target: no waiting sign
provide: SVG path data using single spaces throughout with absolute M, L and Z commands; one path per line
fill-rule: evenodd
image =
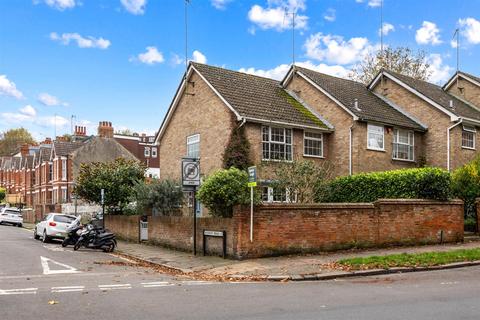
M 198 159 L 192 158 L 183 158 L 182 161 L 182 182 L 183 186 L 199 186 L 200 184 L 200 168 Z

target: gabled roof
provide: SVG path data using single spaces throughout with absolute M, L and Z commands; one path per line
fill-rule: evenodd
M 458 71 L 445 83 L 446 84 L 442 87 L 445 91 L 453 85 L 458 77 L 461 77 L 466 80 L 479 87 L 480 87 L 480 78 L 471 74 L 462 71 Z
M 52 151 L 55 156 L 67 156 L 80 147 L 85 144 L 82 142 L 78 142 L 58 141 L 54 141 Z
M 290 93 L 281 87 L 280 82 L 275 80 L 203 64 L 191 62 L 188 71 L 173 100 L 156 138 L 157 143 L 162 135 L 179 100 L 178 98 L 183 92 L 185 84 L 185 78 L 189 78 L 193 72 L 197 73 L 217 95 L 234 114 L 238 120 L 265 123 L 273 123 L 303 128 L 311 128 L 323 130 L 332 130 L 333 128 L 318 115 L 313 112 L 308 106 L 299 101 Z
M 430 103 L 448 115 L 454 120 L 457 120 L 454 118 L 464 118 L 466 119 L 480 122 L 480 110 L 468 103 L 444 91 L 440 86 L 424 81 L 420 80 L 394 72 L 386 70 L 382 70 L 369 86 L 372 87 L 379 81 L 379 76 L 382 74 L 393 80 L 395 79 L 407 87 L 410 91 L 426 101 Z
M 39 148 L 38 152 L 35 152 L 35 166 L 39 165 L 46 161 L 48 161 L 50 160 L 51 152 L 51 145 L 43 145 Z
M 32 169 L 33 167 L 34 160 L 34 156 L 32 155 L 26 155 L 28 156 L 24 156 L 23 159 L 22 168 L 27 169 Z
M 295 71 L 320 90 L 342 107 L 356 119 L 364 121 L 368 121 L 377 122 L 419 130 L 427 130 L 424 126 L 408 115 L 392 105 L 369 90 L 364 84 L 354 81 L 328 75 L 304 68 L 295 66 Z

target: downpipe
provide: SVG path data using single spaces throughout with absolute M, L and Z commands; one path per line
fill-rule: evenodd
M 447 128 L 447 171 L 451 172 L 450 171 L 450 131 L 455 127 L 461 124 L 463 120 L 464 119 L 460 119 L 460 121 L 451 126 Z

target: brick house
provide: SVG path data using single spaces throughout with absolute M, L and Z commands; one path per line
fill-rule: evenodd
M 150 178 L 159 178 L 160 173 L 159 164 L 158 146 L 155 143 L 155 136 L 149 136 L 145 134 L 137 135 L 139 134 L 128 135 L 116 133 L 112 137 L 129 151 L 137 157 L 147 168 L 146 176 Z
M 158 132 L 155 142 L 159 145 L 160 177 L 180 180 L 180 159 L 185 156 L 200 157 L 202 175 L 207 175 L 217 169 L 222 168 L 224 151 L 235 128 L 244 127 L 246 137 L 250 142 L 250 154 L 252 162 L 256 163 L 307 158 L 320 163 L 329 155 L 328 143 L 329 135 L 334 129 L 330 124 L 306 104 L 296 99 L 292 93 L 281 87 L 279 81 L 192 62 L 178 90 Z M 281 198 L 286 196 L 274 193 L 266 187 L 264 191 L 266 197 L 273 198 L 277 197 Z M 309 144 L 304 149 L 304 141 Z
M 462 71 L 458 71 L 450 78 L 442 88 L 445 91 L 469 102 L 476 106 L 480 106 L 480 78 Z
M 290 70 L 282 82 L 282 86 L 295 93 L 298 98 L 304 101 L 327 120 L 335 129 L 330 136 L 330 154 L 329 159 L 335 163 L 336 175 L 346 175 L 362 172 L 390 170 L 417 166 L 423 155 L 422 140 L 427 128 L 422 123 L 387 100 L 368 90 L 364 84 L 353 81 L 331 76 L 300 67 L 294 66 Z
M 369 85 L 369 89 L 391 102 L 423 123 L 428 129 L 424 136 L 424 146 L 425 164 L 443 168 L 453 170 L 473 159 L 477 154 L 476 147 L 479 141 L 476 131 L 480 124 L 480 108 L 474 104 L 476 86 L 467 86 L 467 81 L 462 77 L 458 82 L 464 85 L 463 96 L 457 92 L 459 86 L 446 85 L 446 89 L 428 82 L 414 79 L 410 77 L 389 71 L 383 69 Z

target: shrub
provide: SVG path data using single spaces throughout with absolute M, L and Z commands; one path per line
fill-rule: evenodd
M 475 199 L 480 196 L 480 157 L 478 157 L 462 167 L 455 170 L 452 176 L 453 194 L 464 201 L 465 217 L 471 217 L 476 216 L 475 207 Z
M 250 202 L 250 191 L 248 185 L 248 175 L 247 173 L 236 168 L 231 168 L 229 169 L 217 171 L 207 178 L 201 186 L 197 194 L 197 197 L 200 202 L 208 208 L 213 216 L 227 217 L 231 217 L 233 213 L 233 206 L 240 204 L 246 204 Z
M 436 168 L 417 168 L 370 173 L 363 173 L 350 176 L 340 177 L 332 181 L 327 187 L 324 193 L 317 193 L 317 202 L 372 202 L 382 198 L 395 198 L 447 200 L 451 194 L 451 179 L 450 175 L 447 171 Z
M 272 163 L 275 180 L 272 184 L 273 187 L 285 190 L 291 195 L 295 195 L 295 198 L 291 197 L 292 202 L 294 199 L 299 203 L 314 203 L 316 194 L 321 192 L 324 187 L 331 179 L 333 171 L 333 167 L 328 161 L 320 164 L 307 160 L 302 161 L 285 162 L 277 163 Z
M 179 182 L 168 180 L 161 180 L 155 179 L 150 182 L 144 182 L 142 181 L 135 184 L 134 191 L 134 195 L 132 200 L 136 203 L 136 211 L 142 215 L 146 209 L 151 209 L 156 208 L 161 215 L 171 215 L 178 211 L 183 201 L 184 194 Z
M 4 198 L 5 200 L 6 194 L 6 189 L 0 187 L 0 202 L 3 202 Z

